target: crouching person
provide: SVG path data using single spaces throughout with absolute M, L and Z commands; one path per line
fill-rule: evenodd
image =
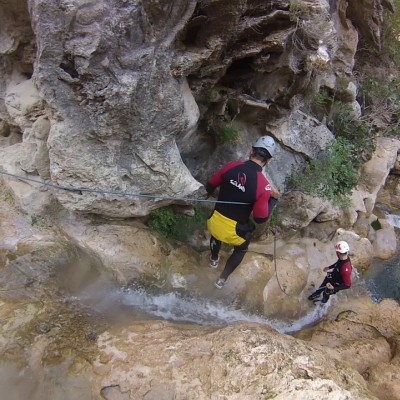
M 318 289 L 308 297 L 308 300 L 317 301 L 322 293 L 322 303 L 326 303 L 329 299 L 330 295 L 334 294 L 341 290 L 349 289 L 351 286 L 352 265 L 348 254 L 350 250 L 347 242 L 343 241 L 339 241 L 335 246 L 335 248 L 338 259 L 334 264 L 323 269 L 327 274 L 325 278 Z

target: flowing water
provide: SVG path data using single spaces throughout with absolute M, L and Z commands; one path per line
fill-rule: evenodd
M 386 298 L 392 298 L 400 301 L 400 248 L 399 248 L 396 255 L 389 260 L 381 261 L 383 260 L 374 260 L 373 264 L 364 275 L 365 284 L 373 300 L 378 302 Z M 395 228 L 400 229 L 400 215 L 393 214 L 389 214 L 385 217 Z
M 395 257 L 387 261 L 375 261 L 368 271 L 364 275 L 366 286 L 372 297 L 376 302 L 378 302 L 386 298 L 391 298 L 400 301 L 400 255 L 399 251 Z
M 235 300 L 224 295 L 224 291 L 219 291 L 207 282 L 205 286 L 194 293 L 179 291 L 167 291 L 157 287 L 132 287 L 125 289 L 113 286 L 107 278 L 95 279 L 81 291 L 72 294 L 67 300 L 82 307 L 90 313 L 104 317 L 111 323 L 120 321 L 125 322 L 163 319 L 180 323 L 197 324 L 201 326 L 222 326 L 239 321 L 264 324 L 272 327 L 279 332 L 290 334 L 314 324 L 326 315 L 331 305 L 339 301 L 343 301 L 343 296 L 357 296 L 367 289 L 374 300 L 379 301 L 388 296 L 400 300 L 400 252 L 394 259 L 387 261 L 375 261 L 369 271 L 361 278 L 355 273 L 352 290 L 332 297 L 329 303 L 325 305 L 310 306 L 303 316 L 297 319 L 275 320 L 246 308 Z M 45 376 L 37 376 L 37 370 L 29 365 L 18 367 L 14 363 L 3 360 L 0 364 L 0 386 L 10 393 L 6 400 L 36 400 L 47 398 L 54 400 L 64 400 L 78 397 L 83 400 L 91 399 L 90 386 L 84 377 L 74 378 L 67 371 L 69 365 L 59 364 L 48 368 Z M 394 216 L 392 220 L 400 225 L 400 217 Z
M 85 288 L 85 292 L 74 299 L 92 308 L 98 313 L 126 320 L 163 319 L 183 323 L 191 323 L 206 326 L 221 326 L 237 322 L 251 322 L 264 324 L 274 328 L 281 333 L 292 333 L 312 324 L 321 319 L 327 312 L 330 305 L 311 306 L 306 314 L 296 320 L 280 320 L 272 319 L 246 309 L 237 302 L 219 295 L 224 293 L 211 286 L 211 294 L 193 295 L 176 291 L 168 292 L 140 287 L 136 288 L 123 289 L 112 287 L 104 288 L 95 284 L 90 288 Z

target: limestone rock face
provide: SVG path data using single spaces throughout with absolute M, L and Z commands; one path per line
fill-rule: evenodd
M 315 197 L 296 191 L 291 191 L 285 194 L 280 201 L 280 205 L 284 212 L 278 214 L 279 225 L 283 228 L 283 233 L 289 233 L 308 226 L 312 221 L 319 222 L 335 221 L 337 225 L 343 228 L 349 229 L 356 225 L 357 221 L 365 219 L 371 219 L 373 220 L 377 218 L 374 214 L 374 207 L 378 197 L 378 193 L 382 193 L 380 198 L 387 204 L 391 204 L 396 207 L 396 179 L 389 179 L 390 185 L 386 190 L 385 186 L 389 173 L 394 169 L 397 158 L 397 153 L 400 149 L 400 140 L 393 138 L 386 138 L 382 137 L 377 139 L 376 149 L 373 153 L 371 159 L 365 163 L 361 169 L 358 186 L 352 193 L 350 206 L 345 208 L 337 207 L 322 199 Z M 367 236 L 369 229 L 368 229 L 365 236 Z
M 48 158 L 40 156 L 47 154 L 47 148 L 41 139 L 39 142 L 29 141 L 15 144 L 11 146 L 0 148 L 0 163 L 3 167 L 4 172 L 17 176 L 21 176 L 30 179 L 38 180 L 37 172 L 40 171 L 43 177 L 48 176 Z M 40 184 L 33 184 L 26 181 L 15 179 L 5 179 L 4 189 L 11 193 L 20 209 L 29 215 L 40 214 L 45 214 L 47 209 L 57 203 L 52 193 L 44 186 Z
M 368 299 L 360 298 L 352 302 L 339 304 L 336 309 L 331 311 L 331 319 L 322 322 L 312 329 L 310 340 L 314 343 L 318 343 L 329 349 L 332 355 L 336 354 L 347 364 L 362 373 L 370 388 L 378 398 L 395 400 L 400 398 L 398 389 L 399 375 L 399 356 L 398 345 L 399 321 L 396 315 L 399 311 L 399 304 L 393 300 L 385 300 L 378 304 L 374 304 Z M 369 357 L 363 357 L 366 353 Z
M 296 110 L 290 117 L 282 121 L 276 123 L 277 127 L 267 126 L 267 129 L 272 132 L 278 139 L 288 147 L 292 149 L 297 153 L 305 155 L 309 159 L 317 158 L 319 156 L 324 152 L 328 145 L 331 144 L 334 139 L 332 132 L 324 125 L 314 118 L 298 110 Z
M 193 12 L 192 5 L 184 3 L 147 3 L 143 7 L 137 3 L 120 2 L 112 5 L 107 2 L 86 3 L 66 2 L 56 6 L 43 1 L 30 1 L 30 11 L 39 49 L 35 80 L 47 102 L 55 109 L 48 140 L 51 177 L 58 184 L 121 192 L 156 194 L 167 196 L 185 197 L 196 192 L 200 187 L 183 163 L 175 142 L 176 132 L 191 131 L 197 122 L 198 112 L 184 78 L 178 80 L 171 75 L 170 68 L 172 54 L 169 46 L 188 17 Z M 56 194 L 59 201 L 68 208 L 125 217 L 146 214 L 157 202 L 151 199 L 119 197 L 85 193 L 81 196 L 59 190 Z M 115 209 L 112 201 L 120 204 Z
M 389 10 L 390 6 L 390 2 L 379 0 L 353 0 L 349 1 L 348 12 L 349 17 L 360 30 L 367 41 L 380 48 L 381 42 L 381 25 L 383 18 L 383 12 L 385 5 Z
M 379 191 L 377 201 L 386 204 L 395 209 L 400 209 L 400 182 L 399 178 L 400 174 L 400 158 L 398 154 L 396 160 L 396 161 L 387 179 L 386 184 L 383 188 Z
M 278 338 L 270 329 L 255 325 L 239 324 L 219 330 L 200 330 L 189 328 L 179 331 L 169 324 L 157 322 L 144 325 L 127 327 L 126 331 L 116 334 L 112 331 L 103 333 L 98 339 L 99 353 L 94 365 L 98 378 L 93 384 L 111 396 L 106 399 L 112 399 L 112 394 L 120 396 L 125 395 L 127 399 L 136 398 L 174 398 L 207 399 L 219 396 L 225 396 L 231 399 L 265 399 L 269 396 L 279 399 L 302 399 L 306 396 L 311 399 L 323 398 L 328 399 L 375 399 L 368 391 L 357 373 L 342 368 L 337 361 L 324 359 L 319 350 L 306 345 L 287 336 Z M 228 337 L 235 337 L 234 341 L 227 340 Z
M 370 237 L 370 241 L 372 242 L 374 249 L 374 256 L 381 259 L 389 259 L 395 256 L 397 247 L 397 242 L 395 230 L 393 226 L 386 220 L 382 220 L 380 223 L 382 228 L 376 231 L 372 230 Z
M 308 114 L 308 90 L 330 89 L 357 112 L 356 87 L 351 76 L 359 37 L 356 28 L 361 29 L 363 36 L 378 39 L 383 5 L 377 0 L 363 1 L 360 7 L 344 1 L 314 1 L 251 3 L 240 0 L 196 1 L 98 2 L 63 1 L 57 5 L 41 0 L 2 2 L 0 47 L 2 58 L 0 117 L 1 144 L 7 147 L 21 141 L 33 143 L 31 156 L 19 157 L 13 173 L 32 178 L 50 179 L 52 184 L 96 191 L 52 190 L 52 195 L 67 209 L 116 217 L 143 216 L 158 207 L 190 197 L 200 197 L 205 193 L 202 185 L 220 164 L 235 158 L 247 158 L 250 146 L 261 134 L 270 133 L 278 140 L 278 151 L 267 172 L 272 183 L 284 192 L 287 176 L 324 151 L 334 137 L 326 126 Z M 314 219 L 354 223 L 356 209 L 345 215 L 325 209 L 310 214 L 303 225 Z M 15 196 L 22 205 L 24 194 L 10 186 Z M 30 213 L 46 209 L 45 205 L 23 210 Z M 0 165 L 9 170 L 2 159 Z M 293 222 L 294 230 L 300 224 Z

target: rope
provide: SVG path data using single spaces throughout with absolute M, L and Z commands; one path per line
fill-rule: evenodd
M 42 181 L 5 172 L 1 171 L 0 172 L 1 175 L 5 175 L 11 177 L 15 179 L 19 179 L 27 182 L 31 182 L 49 187 L 55 189 L 76 192 L 80 194 L 87 192 L 103 194 L 107 194 L 119 196 L 134 197 L 166 200 L 175 201 L 192 202 L 201 203 L 199 202 L 208 203 L 232 204 L 239 205 L 246 205 L 251 204 L 244 202 L 224 201 L 218 200 L 200 199 L 186 198 L 172 197 L 157 195 L 141 194 L 107 190 L 84 188 L 86 187 L 76 187 L 64 185 L 59 185 L 46 181 Z

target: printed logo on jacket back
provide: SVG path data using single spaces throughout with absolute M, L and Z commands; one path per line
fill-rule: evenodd
M 243 192 L 245 192 L 245 186 L 247 178 L 245 173 L 238 173 L 237 180 L 238 181 L 236 181 L 232 179 L 230 181 L 231 184 L 235 186 Z

